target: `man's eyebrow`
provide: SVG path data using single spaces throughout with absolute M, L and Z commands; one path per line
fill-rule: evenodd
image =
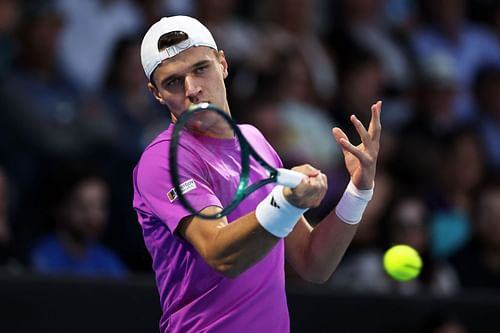
M 200 61 L 196 63 L 193 65 L 192 66 L 193 69 L 201 66 L 209 64 L 212 61 L 208 60 L 204 60 Z
M 210 62 L 211 64 L 211 60 L 202 60 L 198 62 L 197 62 L 190 67 L 191 69 L 195 69 L 209 64 Z M 169 76 L 161 81 L 160 84 L 161 85 L 163 86 L 165 83 L 170 81 L 170 80 L 178 78 L 184 76 L 182 75 L 177 73 Z

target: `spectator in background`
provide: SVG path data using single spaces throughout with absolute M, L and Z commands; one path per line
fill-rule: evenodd
M 435 170 L 439 169 L 439 157 L 441 153 L 439 143 L 456 130 L 459 125 L 454 107 L 454 102 L 458 87 L 458 79 L 448 56 L 443 54 L 430 57 L 419 65 L 414 100 L 415 104 L 413 112 L 399 130 L 395 131 L 395 136 L 398 143 L 392 162 L 391 172 L 397 178 L 399 182 L 421 194 L 431 191 L 432 185 L 436 180 Z M 425 154 L 425 158 L 421 157 Z
M 16 51 L 14 63 L 0 83 L 0 94 L 2 102 L 2 112 L 0 112 L 0 136 L 4 144 L 0 144 L 2 151 L 8 158 L 9 169 L 13 171 L 10 177 L 14 178 L 22 194 L 30 192 L 46 160 L 64 156 L 73 156 L 82 154 L 85 149 L 85 136 L 82 130 L 82 123 L 78 120 L 81 103 L 81 98 L 74 85 L 57 66 L 56 57 L 56 50 L 62 23 L 61 17 L 54 8 L 40 3 L 28 3 L 24 9 L 23 14 L 16 31 Z
M 469 21 L 465 14 L 465 0 L 424 0 L 422 4 L 422 12 L 424 20 L 420 28 L 411 34 L 411 43 L 417 62 L 420 63 L 437 53 L 449 55 L 453 62 L 453 67 L 458 79 L 458 93 L 454 102 L 456 115 L 460 120 L 465 121 L 475 117 L 473 113 L 473 105 L 471 97 L 471 84 L 479 67 L 486 63 L 500 63 L 500 43 L 497 37 L 490 31 Z
M 2 111 L 0 116 L 2 132 L 1 136 L 10 144 L 4 144 L 2 149 L 9 159 L 8 164 L 19 190 L 22 201 L 36 202 L 37 198 L 33 197 L 34 189 L 45 168 L 51 168 L 51 162 L 63 159 L 80 158 L 86 155 L 94 154 L 97 147 L 107 142 L 109 134 L 104 121 L 97 121 L 82 111 L 86 102 L 76 84 L 59 68 L 57 60 L 57 50 L 64 21 L 57 9 L 45 1 L 40 2 L 27 2 L 24 8 L 24 14 L 18 28 L 16 41 L 18 46 L 14 65 L 7 76 L 0 83 L 0 97 L 2 101 Z M 30 209 L 22 212 L 24 221 L 35 221 Z M 80 45 L 74 49 L 83 49 Z
M 334 14 L 330 39 L 334 50 L 334 56 L 337 62 L 340 75 L 345 77 L 344 65 L 350 66 L 352 56 L 357 57 L 360 49 L 370 58 L 376 59 L 379 67 L 381 84 L 380 89 L 384 95 L 385 111 L 383 117 L 386 138 L 397 127 L 408 118 L 411 111 L 410 89 L 414 74 L 409 51 L 407 34 L 397 31 L 384 16 L 385 5 L 395 7 L 384 0 L 344 0 L 333 2 Z M 398 19 L 403 20 L 410 19 L 399 13 Z M 352 93 L 362 93 L 363 88 L 361 88 Z M 341 82 L 338 89 L 343 89 Z
M 242 20 L 236 14 L 238 0 L 198 0 L 197 5 L 196 12 L 201 21 L 206 22 L 207 27 L 212 31 L 215 39 L 219 42 L 221 49 L 228 50 L 225 52 L 227 59 L 236 64 L 247 63 L 251 66 L 254 64 L 258 66 L 268 51 L 264 44 L 264 36 L 254 24 Z
M 326 44 L 321 37 L 317 22 L 314 18 L 314 2 L 306 0 L 279 0 L 275 1 L 261 1 L 259 5 L 261 13 L 266 13 L 261 15 L 264 22 L 263 32 L 266 36 L 267 40 L 266 47 L 274 46 L 278 46 L 282 49 L 291 45 L 297 48 L 294 52 L 299 52 L 310 79 L 310 87 L 314 95 L 314 105 L 320 107 L 325 107 L 329 106 L 333 99 L 337 88 L 336 65 Z
M 57 66 L 56 59 L 56 50 L 62 25 L 62 19 L 58 12 L 52 7 L 39 4 L 31 4 L 26 6 L 23 18 L 18 29 L 18 50 L 14 66 L 10 70 L 2 85 L 8 104 L 5 110 L 8 114 L 7 119 L 10 126 L 16 128 L 19 142 L 29 141 L 29 145 L 41 145 L 42 150 L 51 154 L 68 154 L 72 151 L 80 149 L 76 140 L 71 134 L 75 129 L 80 103 L 79 95 L 71 81 L 67 79 Z
M 27 5 L 23 19 L 19 27 L 18 36 L 18 51 L 14 66 L 0 87 L 5 103 L 3 119 L 7 124 L 12 135 L 11 140 L 28 147 L 22 147 L 31 154 L 28 158 L 50 158 L 73 157 L 86 153 L 91 145 L 105 134 L 98 132 L 99 125 L 86 120 L 82 114 L 83 98 L 77 87 L 57 65 L 57 47 L 59 42 L 61 30 L 64 24 L 59 12 L 52 6 L 40 3 Z
M 115 253 L 100 242 L 106 227 L 108 219 L 108 199 L 109 190 L 105 181 L 97 174 L 85 167 L 69 167 L 55 172 L 52 180 L 48 179 L 46 188 L 53 193 L 47 193 L 49 200 L 47 207 L 50 221 L 53 227 L 52 231 L 38 240 L 30 251 L 32 269 L 37 272 L 54 275 L 70 275 L 116 277 L 124 277 L 126 273 L 125 265 Z
M 335 119 L 337 124 L 349 131 L 346 135 L 352 135 L 355 130 L 348 126 L 350 115 L 356 114 L 363 123 L 368 120 L 370 115 L 365 108 L 369 105 L 379 96 L 383 94 L 384 86 L 384 76 L 382 64 L 376 55 L 356 44 L 352 43 L 348 53 L 340 53 L 337 57 L 339 72 L 339 87 L 334 104 L 330 111 L 331 116 Z
M 105 103 L 104 110 L 99 110 L 104 114 L 108 114 L 112 119 L 112 126 L 116 136 L 113 143 L 122 156 L 131 163 L 131 167 L 148 143 L 169 125 L 169 116 L 151 97 L 149 92 L 144 84 L 144 76 L 140 58 L 140 39 L 132 36 L 121 38 L 115 46 L 112 55 L 113 61 L 110 66 L 105 81 L 105 89 L 102 95 Z
M 435 188 L 428 195 L 428 202 L 431 209 L 431 219 L 429 228 L 431 241 L 430 246 L 432 256 L 436 258 L 448 258 L 466 245 L 471 236 L 471 220 L 470 216 L 474 192 L 484 179 L 486 163 L 482 146 L 476 130 L 466 128 L 457 130 L 444 139 L 441 143 L 438 168 L 439 172 L 436 177 Z
M 477 107 L 476 112 L 478 116 L 478 129 L 485 151 L 490 172 L 500 174 L 500 85 L 500 65 L 486 65 L 479 70 L 474 83 L 474 95 Z
M 387 88 L 396 90 L 400 90 L 408 86 L 412 78 L 412 69 L 406 49 L 406 40 L 400 40 L 391 30 L 391 28 L 383 18 L 385 0 L 379 0 L 369 1 L 363 0 L 341 0 L 339 6 L 339 10 L 340 14 L 336 23 L 338 31 L 346 35 L 345 38 L 351 39 L 358 45 L 367 50 L 378 58 L 382 67 L 384 83 Z M 342 44 L 337 46 L 342 48 Z M 344 52 L 349 52 L 349 50 L 344 50 Z
M 486 179 L 484 183 L 475 194 L 474 199 L 474 206 L 472 215 L 473 223 L 473 237 L 466 247 L 452 257 L 451 261 L 458 273 L 463 290 L 482 289 L 490 288 L 491 289 L 500 290 L 500 183 L 498 179 Z
M 97 92 L 102 86 L 106 68 L 112 61 L 111 55 L 112 49 L 118 39 L 124 36 L 140 32 L 144 25 L 141 13 L 131 0 L 53 0 L 61 13 L 65 24 L 62 30 L 61 42 L 58 48 L 61 64 L 67 74 L 77 82 L 78 86 L 86 91 Z
M 423 60 L 417 67 L 419 73 L 418 77 L 417 92 L 417 109 L 413 119 L 411 119 L 409 125 L 405 130 L 422 131 L 422 134 L 430 136 L 434 140 L 439 140 L 460 126 L 460 122 L 456 113 L 454 101 L 458 93 L 460 82 L 454 67 L 453 59 L 448 55 L 444 53 L 440 54 L 436 53 Z

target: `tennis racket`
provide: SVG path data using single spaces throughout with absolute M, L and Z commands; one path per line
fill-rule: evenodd
M 228 215 L 246 198 L 256 190 L 270 183 L 275 183 L 289 187 L 294 188 L 300 183 L 304 175 L 298 172 L 282 168 L 274 168 L 261 157 L 248 142 L 241 130 L 228 114 L 218 107 L 209 103 L 202 103 L 191 106 L 178 118 L 173 130 L 169 152 L 169 165 L 170 175 L 174 186 L 175 194 L 184 208 L 194 215 L 206 219 L 217 219 Z M 213 163 L 221 164 L 220 168 L 227 168 L 228 175 L 227 182 L 214 183 L 213 187 L 218 187 L 222 197 L 223 206 L 221 211 L 212 215 L 200 213 L 195 207 L 186 188 L 186 179 L 181 179 L 180 174 L 185 169 L 183 154 L 187 153 L 203 155 L 200 150 L 206 151 L 210 149 L 210 154 L 217 157 Z M 250 161 L 251 157 L 267 172 L 267 177 L 255 180 L 249 185 L 249 177 L 251 165 Z M 194 151 L 193 144 L 193 138 L 203 143 L 197 147 L 198 151 Z M 203 144 L 204 140 L 210 144 Z

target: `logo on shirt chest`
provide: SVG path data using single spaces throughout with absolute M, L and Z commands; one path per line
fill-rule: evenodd
M 190 179 L 180 184 L 179 186 L 182 194 L 185 194 L 194 189 L 196 189 L 196 184 L 194 180 Z M 177 200 L 178 195 L 174 187 L 167 193 L 167 196 L 170 202 L 173 202 L 176 198 Z

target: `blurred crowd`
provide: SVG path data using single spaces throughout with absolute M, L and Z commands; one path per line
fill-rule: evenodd
M 370 115 L 370 105 L 379 99 L 383 101 L 383 134 L 374 195 L 351 247 L 327 288 L 361 292 L 413 294 L 423 292 L 444 295 L 475 289 L 500 289 L 500 2 L 491 0 L 277 0 L 269 1 L 203 0 L 0 0 L 0 269 L 10 273 L 27 272 L 123 277 L 136 272 L 150 272 L 150 262 L 132 206 L 132 169 L 146 144 L 169 124 L 168 111 L 156 103 L 150 95 L 140 61 L 140 39 L 149 26 L 163 16 L 185 14 L 197 17 L 210 28 L 229 62 L 228 95 L 233 116 L 241 123 L 252 123 L 260 129 L 278 151 L 287 167 L 310 162 L 329 176 L 329 190 L 323 206 L 307 213 L 310 221 L 318 221 L 340 197 L 348 180 L 341 153 L 331 133 L 332 126 L 340 126 L 355 143 L 360 140 L 348 117 L 354 113 L 367 125 Z M 413 246 L 423 255 L 424 267 L 419 279 L 406 283 L 397 283 L 386 276 L 380 263 L 384 250 L 398 242 Z M 296 279 L 295 273 L 288 269 L 288 279 Z

